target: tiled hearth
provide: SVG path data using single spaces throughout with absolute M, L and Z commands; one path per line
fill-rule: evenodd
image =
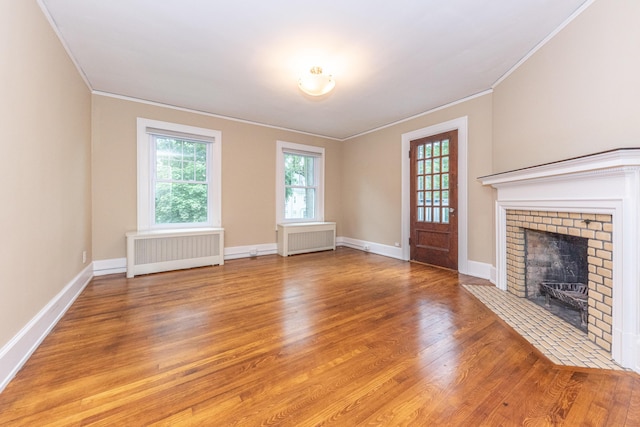
M 470 292 L 537 349 L 554 363 L 560 365 L 616 370 L 622 369 L 618 364 L 612 361 L 611 354 L 590 341 L 584 333 L 548 312 L 543 308 L 528 300 L 500 290 L 492 286 L 462 285 Z
M 589 324 L 587 337 L 589 341 L 606 351 L 610 358 L 625 368 L 640 372 L 640 269 L 637 264 L 640 257 L 640 148 L 616 150 L 498 174 L 480 178 L 481 182 L 497 189 L 496 215 L 496 287 L 515 296 L 521 296 L 524 277 L 524 246 L 517 242 L 527 229 L 579 236 L 588 239 Z

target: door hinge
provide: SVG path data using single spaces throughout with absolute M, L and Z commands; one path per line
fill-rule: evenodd
M 411 150 L 409 150 L 408 155 L 409 159 L 411 159 Z
M 412 243 L 412 239 L 410 237 L 409 239 L 409 245 L 413 244 Z

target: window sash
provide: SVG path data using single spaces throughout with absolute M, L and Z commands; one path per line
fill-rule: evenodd
M 201 140 L 188 139 L 183 136 L 169 136 L 167 131 L 163 134 L 155 133 L 149 135 L 151 148 L 150 162 L 152 166 L 150 189 L 150 211 L 152 227 L 199 227 L 208 225 L 211 221 L 211 212 L 212 206 L 210 188 L 212 173 L 210 160 L 212 153 L 211 144 Z M 190 159 L 185 156 L 184 143 L 204 144 L 206 150 L 204 159 L 205 175 L 204 179 L 194 179 L 158 178 L 158 160 L 161 140 L 172 140 L 181 143 L 181 154 L 176 156 L 168 156 L 170 173 L 173 177 L 173 162 L 180 162 L 180 168 L 184 174 L 185 159 Z M 203 218 L 201 203 L 189 204 L 188 209 L 176 211 L 170 206 L 164 206 L 162 211 L 158 209 L 157 201 L 161 197 L 168 203 L 175 202 L 177 197 L 173 193 L 186 192 L 188 187 L 192 194 L 198 192 L 198 186 L 205 186 L 204 192 L 206 199 L 204 205 L 205 214 Z M 195 217 L 202 218 L 202 221 L 180 221 L 176 218 L 185 215 L 191 218 Z M 192 157 L 194 165 L 194 178 L 196 174 L 197 150 L 195 146 Z
M 277 141 L 277 177 L 276 202 L 277 207 L 276 218 L 277 223 L 288 223 L 318 221 L 324 221 L 324 148 L 320 147 Z M 304 183 L 294 181 L 288 184 L 286 178 L 287 169 L 285 160 L 287 155 L 302 156 L 313 161 L 313 174 L 310 178 L 310 185 L 306 179 Z M 287 198 L 286 194 L 297 190 L 296 195 L 300 195 L 301 190 L 306 195 L 313 193 L 313 200 L 306 201 L 306 208 L 312 211 L 304 214 L 292 214 L 291 210 L 288 211 Z M 298 204 L 298 209 L 304 208 Z

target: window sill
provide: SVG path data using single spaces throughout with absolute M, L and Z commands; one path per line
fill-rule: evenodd
M 160 229 L 139 231 L 135 231 L 127 232 L 125 236 L 152 236 L 173 235 L 177 234 L 184 235 L 190 235 L 209 234 L 213 232 L 220 232 L 225 230 L 221 227 L 201 227 L 199 228 L 182 228 Z

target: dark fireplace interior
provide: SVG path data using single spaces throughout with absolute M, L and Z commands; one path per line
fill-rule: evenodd
M 527 229 L 525 233 L 525 272 L 526 297 L 576 327 L 586 332 L 588 281 L 588 239 L 580 237 L 554 233 L 543 232 Z

